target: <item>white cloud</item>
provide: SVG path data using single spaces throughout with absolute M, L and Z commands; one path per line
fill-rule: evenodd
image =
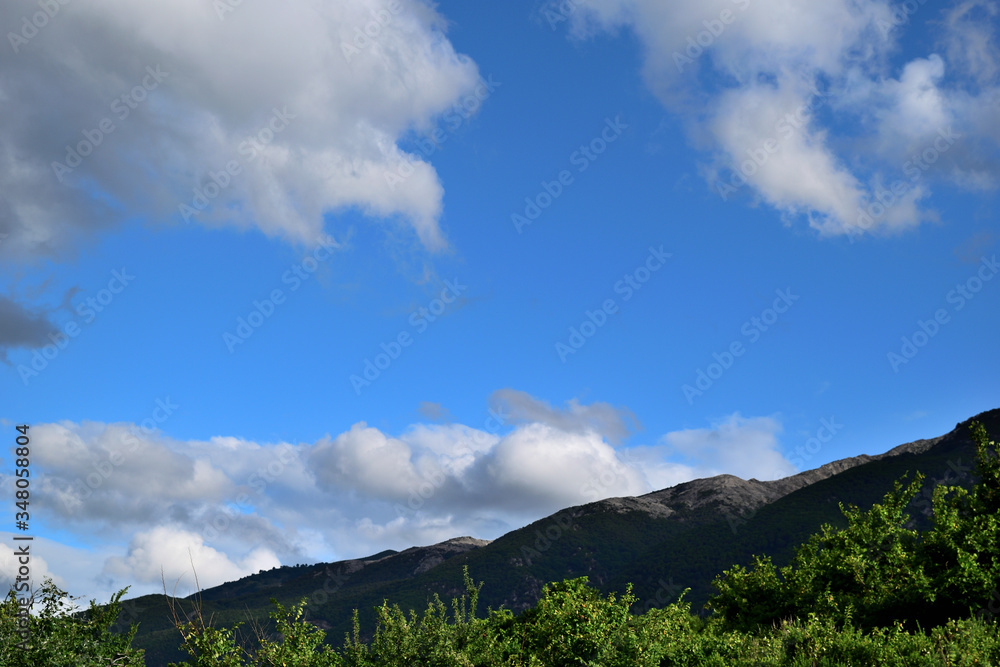
M 315 472 L 318 485 L 324 490 L 331 491 L 348 488 L 365 496 L 372 496 L 387 500 L 405 499 L 407 492 L 421 481 L 414 467 L 409 446 L 399 439 L 387 437 L 377 429 L 369 427 L 363 422 L 354 425 L 348 432 L 341 434 L 332 440 L 323 440 L 314 447 L 309 458 L 310 466 Z
M 602 470 L 623 468 L 614 448 L 595 432 L 581 434 L 563 431 L 543 423 L 532 423 L 518 428 L 502 439 L 484 462 L 477 478 L 487 483 L 493 496 L 513 510 L 530 511 L 540 509 L 547 513 L 575 504 L 579 504 L 588 498 L 585 488 L 600 478 Z M 634 495 L 643 491 L 643 480 L 636 471 L 628 470 L 603 489 L 602 496 Z
M 439 224 L 443 191 L 432 165 L 402 152 L 397 142 L 410 131 L 431 129 L 434 119 L 474 89 L 479 74 L 473 62 L 454 51 L 444 34 L 445 20 L 420 0 L 398 0 L 399 13 L 388 12 L 381 1 L 356 0 L 334 3 L 300 0 L 278 4 L 244 3 L 220 19 L 212 3 L 196 0 L 140 5 L 124 0 L 96 0 L 65 5 L 36 35 L 0 60 L 0 99 L 5 101 L 0 133 L 0 233 L 9 235 L 1 249 L 10 256 L 47 254 L 69 249 L 81 236 L 131 217 L 181 223 L 180 203 L 192 204 L 196 188 L 212 188 L 212 178 L 225 183 L 209 208 L 190 217 L 192 223 L 252 228 L 298 243 L 313 244 L 324 229 L 323 214 L 349 207 L 411 228 L 428 249 L 442 249 L 447 243 Z M 33 1 L 0 4 L 0 22 L 13 27 L 38 9 Z M 83 162 L 57 179 L 52 162 L 67 164 L 67 147 L 82 144 Z M 344 52 L 375 17 L 382 17 L 377 36 L 356 52 Z M 414 158 L 414 172 L 390 189 L 383 174 Z M 233 177 L 224 174 L 230 160 L 242 171 Z
M 940 129 L 952 126 L 953 122 L 944 93 L 937 87 L 945 72 L 945 64 L 941 57 L 935 54 L 926 59 L 915 59 L 905 66 L 899 79 L 886 81 L 883 90 L 890 100 L 888 108 L 880 112 L 881 120 L 879 131 L 883 141 L 898 141 L 904 143 L 906 149 L 913 149 L 933 138 Z
M 768 480 L 795 474 L 799 471 L 782 456 L 777 436 L 782 432 L 781 422 L 772 417 L 744 418 L 737 412 L 705 429 L 689 429 L 667 433 L 660 442 L 663 456 L 681 456 L 690 467 L 694 477 L 707 477 L 725 473 L 735 475 L 745 479 L 754 478 Z
M 995 85 L 1000 68 L 1000 49 L 993 23 L 1000 13 L 1000 5 L 993 0 L 966 0 L 957 4 L 945 15 L 942 41 L 949 59 L 955 66 L 961 68 L 968 76 L 985 85 Z
M 765 201 L 784 213 L 809 213 L 817 215 L 812 225 L 826 233 L 839 232 L 844 221 L 853 219 L 864 192 L 860 183 L 834 156 L 826 141 L 826 133 L 811 127 L 808 113 L 796 115 L 798 110 L 811 108 L 813 94 L 789 82 L 781 82 L 777 87 L 766 84 L 748 86 L 720 94 L 714 119 L 709 126 L 725 156 L 725 161 L 741 174 L 760 194 Z
M 580 9 L 572 14 L 572 35 L 578 39 L 627 27 L 637 34 L 645 50 L 643 69 L 648 87 L 687 125 L 694 144 L 711 152 L 713 163 L 702 170 L 726 201 L 746 183 L 750 191 L 790 220 L 802 216 L 823 236 L 858 233 L 861 214 L 887 185 L 902 181 L 906 187 L 884 214 L 861 226 L 873 233 L 895 232 L 937 217 L 923 208 L 934 180 L 947 180 L 969 189 L 990 189 L 1000 184 L 1000 132 L 995 121 L 1000 57 L 995 37 L 998 6 L 994 0 L 964 0 L 945 11 L 940 53 L 930 53 L 893 68 L 899 36 L 907 27 L 898 21 L 899 4 L 881 0 L 833 0 L 829 2 L 801 2 L 793 0 L 726 0 L 662 2 L 658 0 L 579 0 Z M 933 165 L 903 175 L 914 152 L 929 151 L 940 132 L 962 136 L 962 141 Z M 781 119 L 800 110 L 802 118 L 791 133 Z M 932 20 L 928 5 L 919 7 L 910 22 Z
M 195 590 L 195 575 L 201 588 L 210 588 L 265 569 L 269 570 L 282 564 L 274 553 L 263 547 L 254 548 L 237 561 L 233 560 L 225 554 L 205 544 L 201 535 L 167 526 L 159 526 L 149 530 L 138 533 L 129 541 L 127 556 L 109 558 L 105 563 L 103 574 L 115 580 L 134 581 L 146 584 L 159 582 L 166 583 L 168 594 L 174 594 L 175 586 L 178 595 Z

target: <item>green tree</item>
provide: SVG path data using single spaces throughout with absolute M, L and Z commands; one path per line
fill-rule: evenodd
M 973 422 L 971 429 L 977 451 L 976 470 L 977 481 L 970 492 L 958 486 L 938 486 L 933 495 L 934 528 L 927 534 L 923 549 L 924 564 L 932 579 L 933 620 L 937 622 L 994 607 L 1000 581 L 1000 459 L 996 442 L 988 442 L 985 427 Z
M 933 495 L 933 528 L 922 534 L 906 528 L 909 517 L 904 511 L 924 482 L 921 473 L 908 485 L 899 480 L 881 502 L 866 512 L 840 506 L 849 524 L 840 530 L 827 525 L 798 549 L 792 563 L 778 570 L 768 557 L 756 557 L 752 569 L 736 566 L 721 574 L 713 583 L 717 591 L 708 604 L 730 627 L 745 630 L 791 618 L 805 619 L 812 613 L 844 626 L 852 623 L 862 628 L 887 627 L 904 618 L 909 626 L 932 627 L 988 607 L 1000 584 L 1000 460 L 982 425 L 973 423 L 971 429 L 977 452 L 977 481 L 970 492 L 958 487 L 938 486 Z
M 14 590 L 9 591 L 8 596 L 0 606 L 0 665 L 7 667 L 36 667 L 43 665 L 54 667 L 100 667 L 117 666 L 140 667 L 144 665 L 143 650 L 130 648 L 138 627 L 133 623 L 126 634 L 117 634 L 112 630 L 121 610 L 121 599 L 128 587 L 114 594 L 107 605 L 99 605 L 92 599 L 88 611 L 74 613 L 75 606 L 68 593 L 54 584 L 50 578 L 46 578 L 41 588 L 31 594 L 31 607 L 41 606 L 40 612 L 28 617 L 28 637 L 25 642 L 17 632 L 21 606 Z

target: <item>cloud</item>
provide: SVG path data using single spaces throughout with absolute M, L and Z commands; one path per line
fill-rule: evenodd
M 349 488 L 361 494 L 393 501 L 406 498 L 407 490 L 422 482 L 413 463 L 411 449 L 406 443 L 396 438 L 391 438 L 361 422 L 351 427 L 350 431 L 339 435 L 335 439 L 322 441 L 314 447 L 309 459 L 310 465 L 316 472 L 316 479 L 320 488 L 330 491 L 345 488 Z
M 44 346 L 50 342 L 48 336 L 57 330 L 49 319 L 48 313 L 42 312 L 34 312 L 27 307 L 0 294 L 0 359 L 6 360 L 8 349 L 21 347 L 28 348 L 36 348 Z
M 195 575 L 202 589 L 213 587 L 229 581 L 240 579 L 248 574 L 280 566 L 281 562 L 273 552 L 263 547 L 254 548 L 236 562 L 223 553 L 205 544 L 202 536 L 167 526 L 161 526 L 137 534 L 129 541 L 127 556 L 109 558 L 105 563 L 103 574 L 113 580 L 136 581 L 143 583 L 165 582 L 168 594 L 173 594 L 176 586 L 178 591 L 191 590 L 195 585 Z
M 398 14 L 373 0 L 331 3 L 297 0 L 279 5 L 244 3 L 220 18 L 212 2 L 180 0 L 151 7 L 118 0 L 65 4 L 44 26 L 0 60 L 0 100 L 6 102 L 0 128 L 0 235 L 8 235 L 0 250 L 10 257 L 50 255 L 67 251 L 88 236 L 130 219 L 259 229 L 266 234 L 309 246 L 323 233 L 324 215 L 352 207 L 387 222 L 394 233 L 408 227 L 426 248 L 437 251 L 448 244 L 439 225 L 443 190 L 432 165 L 400 148 L 400 141 L 412 133 L 429 131 L 437 118 L 474 90 L 479 76 L 474 62 L 455 52 L 445 35 L 445 20 L 420 0 L 398 0 Z M 0 4 L 0 23 L 15 27 L 38 9 L 34 3 L 13 2 Z M 412 163 L 408 177 L 388 186 L 385 174 Z M 378 34 L 373 39 L 358 39 L 365 29 Z
M 944 29 L 941 40 L 950 62 L 981 84 L 995 84 L 1000 68 L 1000 56 L 994 24 L 995 20 L 1000 13 L 1000 5 L 993 0 L 966 0 L 955 5 L 944 17 Z
M 423 401 L 418 408 L 418 413 L 422 416 L 433 421 L 450 421 L 450 412 L 439 403 Z
M 973 235 L 954 248 L 952 252 L 959 261 L 965 264 L 979 264 L 984 256 L 996 243 L 1000 239 L 1000 235 L 990 230 L 984 230 Z
M 640 427 L 637 419 L 631 411 L 614 407 L 606 403 L 595 403 L 585 406 L 580 404 L 577 399 L 571 399 L 563 410 L 552 408 L 549 404 L 534 398 L 525 392 L 509 389 L 500 389 L 491 396 L 491 403 L 497 411 L 509 410 L 511 421 L 545 424 L 566 432 L 580 434 L 595 433 L 607 438 L 614 443 L 619 443 Z
M 824 237 L 858 233 L 861 227 L 872 233 L 894 233 L 937 218 L 925 205 L 933 181 L 949 181 L 971 190 L 993 189 L 1000 185 L 1000 130 L 995 122 L 1000 64 L 996 42 L 997 3 L 992 0 L 958 1 L 945 12 L 940 50 L 896 66 L 897 41 L 905 28 L 898 15 L 900 7 L 885 0 L 841 0 L 795 3 L 784 0 L 726 0 L 663 2 L 656 0 L 581 0 L 572 16 L 571 37 L 583 40 L 601 32 L 630 29 L 638 36 L 644 51 L 643 73 L 647 85 L 687 126 L 692 142 L 710 155 L 710 164 L 702 169 L 712 187 L 727 201 L 735 193 L 750 194 L 777 210 L 787 222 L 803 218 Z M 902 192 L 870 223 L 860 215 L 894 183 L 902 183 Z M 960 145 L 944 149 L 934 143 L 940 133 L 961 138 Z M 937 151 L 914 173 L 914 154 Z M 908 21 L 931 20 L 928 10 L 918 7 Z
M 823 132 L 810 131 L 808 122 L 798 127 L 785 119 L 798 110 L 811 106 L 811 94 L 791 82 L 783 81 L 776 84 L 753 84 L 719 94 L 716 114 L 709 127 L 724 155 L 726 164 L 733 165 L 766 202 L 778 210 L 790 214 L 804 213 L 813 215 L 812 225 L 826 233 L 838 233 L 845 221 L 853 219 L 864 194 L 863 186 L 832 153 Z
M 799 471 L 781 454 L 780 444 L 777 437 L 783 430 L 780 422 L 772 417 L 744 418 L 737 412 L 715 423 L 709 428 L 674 431 L 663 436 L 655 450 L 663 460 L 680 457 L 688 469 L 678 469 L 675 464 L 668 465 L 661 474 L 668 478 L 679 473 L 689 475 L 688 479 L 725 474 L 733 474 L 746 479 L 753 478 L 768 480 L 795 474 Z
M 72 520 L 81 519 L 107 524 L 161 520 L 173 513 L 184 513 L 201 504 L 219 502 L 235 493 L 236 487 L 222 471 L 205 458 L 192 456 L 188 448 L 161 438 L 146 436 L 135 426 L 123 424 L 80 423 L 63 422 L 56 424 L 41 424 L 33 427 L 34 440 L 41 445 L 36 449 L 35 462 L 48 472 L 40 481 L 50 513 Z

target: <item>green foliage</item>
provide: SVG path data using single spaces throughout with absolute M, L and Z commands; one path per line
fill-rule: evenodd
M 898 480 L 882 502 L 863 513 L 855 507 L 841 509 L 849 524 L 841 530 L 826 525 L 798 549 L 792 563 L 778 570 L 767 557 L 756 558 L 753 568 L 732 567 L 713 582 L 718 592 L 708 603 L 729 628 L 747 631 L 791 618 L 804 619 L 814 614 L 842 627 L 853 625 L 866 629 L 890 626 L 895 619 L 906 619 L 907 627 L 933 627 L 987 608 L 1000 583 L 1000 462 L 981 425 L 973 423 L 972 436 L 977 448 L 977 482 L 970 493 L 961 487 L 938 486 L 933 495 L 933 528 L 922 534 L 906 528 L 909 517 L 904 510 L 919 491 L 924 477 L 920 474 L 907 486 Z
M 977 483 L 970 492 L 960 487 L 939 486 L 933 495 L 934 528 L 927 537 L 923 553 L 936 595 L 934 602 L 938 616 L 953 617 L 989 607 L 1000 585 L 1000 463 L 996 443 L 988 442 L 986 432 L 981 424 L 973 424 L 972 433 L 977 449 Z
M 101 606 L 91 599 L 89 611 L 73 614 L 72 598 L 47 578 L 39 591 L 34 591 L 30 597 L 32 608 L 41 603 L 41 611 L 28 617 L 28 638 L 26 643 L 17 632 L 21 607 L 14 589 L 10 590 L 6 599 L 0 606 L 0 665 L 7 667 L 35 667 L 42 665 L 57 667 L 76 667 L 139 666 L 144 665 L 142 650 L 129 648 L 138 627 L 134 623 L 126 634 L 116 634 L 112 629 L 117 620 L 121 607 L 120 601 L 128 587 L 114 594 L 107 605 Z
M 324 644 L 325 632 L 305 621 L 303 615 L 306 599 L 301 600 L 299 604 L 286 610 L 276 599 L 270 598 L 276 609 L 270 615 L 275 622 L 282 641 L 275 642 L 258 634 L 261 646 L 254 657 L 258 665 L 270 667 L 335 667 L 342 664 L 330 646 Z
M 200 667 L 220 666 L 225 667 L 239 667 L 244 665 L 243 656 L 247 652 L 243 648 L 237 645 L 233 635 L 239 624 L 231 628 L 216 628 L 210 625 L 206 625 L 199 619 L 182 624 L 178 628 L 183 638 L 183 647 L 194 658 L 184 663 L 171 663 L 168 667 L 181 667 L 185 666 Z

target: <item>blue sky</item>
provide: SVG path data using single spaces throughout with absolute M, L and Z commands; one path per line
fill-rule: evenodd
M 490 539 L 561 508 L 604 497 L 635 495 L 719 472 L 767 480 L 946 432 L 967 417 L 998 406 L 996 346 L 1000 87 L 996 3 L 982 0 L 908 6 L 866 0 L 784 4 L 775 0 L 658 3 L 651 0 L 576 0 L 558 3 L 293 2 L 271 7 L 181 2 L 152 9 L 109 0 L 43 14 L 35 2 L 10 2 L 0 12 L 9 31 L 0 64 L 0 256 L 1 423 L 13 443 L 16 424 L 31 425 L 36 578 L 49 573 L 73 593 L 101 598 L 127 584 L 135 594 L 159 590 L 161 564 L 170 580 L 186 575 L 190 552 L 205 586 L 282 564 L 340 559 L 467 535 Z M 14 460 L 7 453 L 2 477 L 12 492 Z

